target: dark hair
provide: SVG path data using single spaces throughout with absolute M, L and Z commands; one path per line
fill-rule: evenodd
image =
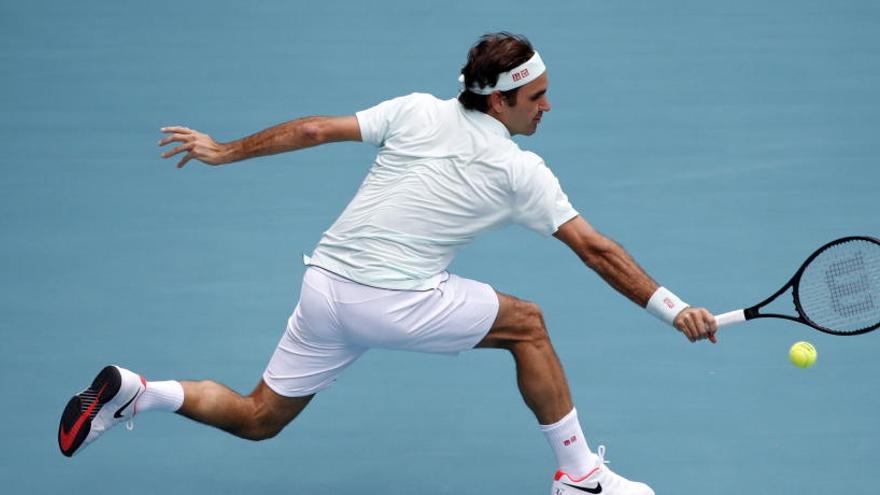
M 464 77 L 465 88 L 476 86 L 482 88 L 496 85 L 500 73 L 506 72 L 525 62 L 534 55 L 534 50 L 531 44 L 525 36 L 513 34 L 508 32 L 486 33 L 473 45 L 469 51 L 466 65 L 461 69 L 461 73 Z M 484 112 L 488 111 L 488 95 L 480 95 L 464 89 L 458 96 L 458 100 L 465 108 Z M 515 88 L 501 93 L 509 105 L 514 105 L 519 88 Z

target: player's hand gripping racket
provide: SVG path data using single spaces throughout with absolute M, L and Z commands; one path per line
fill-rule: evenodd
M 751 307 L 717 315 L 716 320 L 719 327 L 763 317 L 784 318 L 805 324 L 823 332 L 836 335 L 855 335 L 865 333 L 880 327 L 880 240 L 871 237 L 855 236 L 838 239 L 821 247 L 808 258 L 787 284 L 767 299 Z M 796 314 L 760 313 L 762 309 L 790 288 Z

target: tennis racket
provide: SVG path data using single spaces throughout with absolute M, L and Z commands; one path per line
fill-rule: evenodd
M 758 318 L 782 318 L 805 324 L 823 332 L 835 335 L 856 335 L 865 333 L 880 327 L 880 240 L 863 236 L 851 236 L 829 242 L 810 255 L 790 280 L 772 296 L 753 306 L 717 315 L 716 320 L 720 327 Z M 790 289 L 796 314 L 762 313 L 761 310 Z

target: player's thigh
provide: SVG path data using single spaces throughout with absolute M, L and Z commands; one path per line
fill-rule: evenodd
M 339 326 L 337 305 L 333 294 L 338 288 L 333 287 L 333 281 L 318 268 L 309 268 L 304 277 L 299 301 L 263 373 L 263 381 L 267 387 L 280 396 L 287 397 L 302 397 L 312 395 L 331 386 L 346 368 L 357 360 L 367 350 L 351 341 Z
M 499 309 L 495 320 L 489 332 L 477 346 L 485 348 L 504 347 L 514 343 L 544 338 L 546 333 L 540 308 L 537 304 L 506 294 L 496 291 L 499 301 Z

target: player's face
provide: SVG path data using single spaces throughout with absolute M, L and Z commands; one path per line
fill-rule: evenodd
M 549 80 L 546 72 L 539 77 L 519 89 L 517 95 L 516 104 L 510 107 L 504 102 L 501 119 L 512 135 L 520 134 L 525 135 L 531 135 L 535 133 L 544 112 L 550 111 L 551 107 L 547 95 Z

